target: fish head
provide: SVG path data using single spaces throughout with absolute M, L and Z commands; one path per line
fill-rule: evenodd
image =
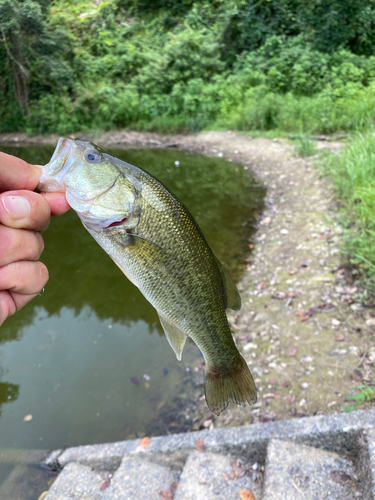
M 40 191 L 54 191 L 65 192 L 68 203 L 77 213 L 87 229 L 98 232 L 114 228 L 121 225 L 127 229 L 131 229 L 135 227 L 138 221 L 140 211 L 141 189 L 139 182 L 132 171 L 132 166 L 111 156 L 92 143 L 66 138 L 60 138 L 50 162 L 44 166 L 39 185 Z

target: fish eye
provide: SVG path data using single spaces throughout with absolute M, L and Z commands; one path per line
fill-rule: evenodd
M 91 163 L 97 163 L 101 161 L 101 155 L 94 150 L 90 150 L 85 152 L 84 157 L 85 160 Z

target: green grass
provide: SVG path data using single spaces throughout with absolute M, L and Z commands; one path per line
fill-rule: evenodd
M 310 139 L 310 135 L 306 134 L 298 138 L 295 146 L 295 150 L 299 155 L 304 156 L 312 156 L 317 153 L 317 150 L 314 144 Z
M 359 406 L 363 405 L 367 402 L 374 402 L 375 392 L 374 388 L 367 384 L 362 384 L 357 387 L 358 391 L 355 395 L 348 395 L 345 399 L 354 403 L 349 406 L 345 406 L 344 409 L 346 412 L 350 412 L 354 410 Z
M 374 294 L 375 288 L 375 131 L 365 134 L 358 134 L 347 148 L 339 155 L 332 155 L 326 159 L 325 173 L 332 177 L 336 186 L 341 209 L 339 220 L 343 227 L 341 251 L 347 263 L 353 267 L 354 273 L 360 276 L 367 289 L 367 293 Z

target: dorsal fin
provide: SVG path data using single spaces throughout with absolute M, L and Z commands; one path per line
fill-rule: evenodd
M 177 327 L 158 311 L 159 318 L 167 339 L 174 351 L 178 360 L 180 361 L 187 336 Z
M 227 272 L 220 262 L 220 269 L 224 286 L 226 298 L 226 307 L 236 311 L 241 309 L 241 298 L 239 293 L 232 279 Z

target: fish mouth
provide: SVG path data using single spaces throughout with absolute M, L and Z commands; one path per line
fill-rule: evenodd
M 38 189 L 41 191 L 54 191 L 65 192 L 66 190 L 63 182 L 62 181 L 67 172 L 69 171 L 75 161 L 75 157 L 72 153 L 75 147 L 75 141 L 72 139 L 63 137 L 59 139 L 51 160 L 43 167 L 43 171 L 39 182 Z
M 126 217 L 126 218 L 121 219 L 123 220 L 113 222 L 108 225 L 103 227 L 103 229 L 107 229 L 120 226 L 127 222 L 130 219 Z

